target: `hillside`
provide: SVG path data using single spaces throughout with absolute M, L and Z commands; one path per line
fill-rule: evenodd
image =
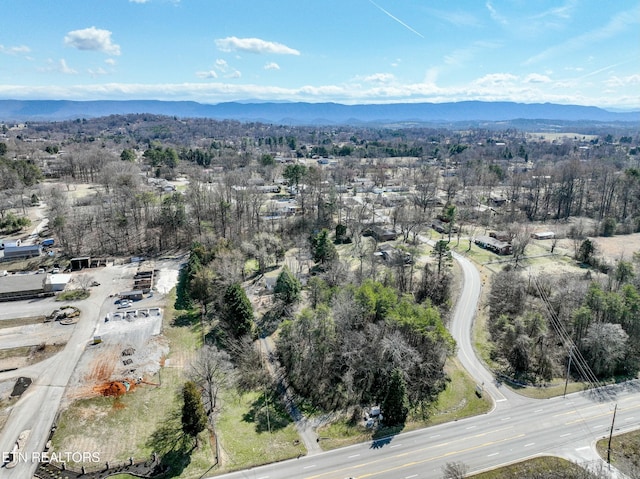
M 147 100 L 113 101 L 21 100 L 0 100 L 0 120 L 5 122 L 18 121 L 56 121 L 80 118 L 92 118 L 116 114 L 143 113 L 166 115 L 184 118 L 204 118 L 300 125 L 309 124 L 387 124 L 435 123 L 442 124 L 484 122 L 518 122 L 536 120 L 567 122 L 591 122 L 608 123 L 619 122 L 640 123 L 640 112 L 614 112 L 595 107 L 552 104 L 527 104 L 508 102 L 486 102 L 474 101 L 451 103 L 413 103 L 348 105 L 333 103 L 251 103 L 229 102 L 212 105 L 185 101 L 163 101 Z

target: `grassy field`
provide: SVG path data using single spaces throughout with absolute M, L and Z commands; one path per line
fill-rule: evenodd
M 508 466 L 471 476 L 474 479 L 525 479 L 541 477 L 561 477 L 566 479 L 577 478 L 584 479 L 584 470 L 579 466 L 569 461 L 557 457 L 549 456 L 535 458 Z M 546 474 L 552 473 L 553 475 L 546 476 Z
M 166 458 L 166 462 L 178 472 L 174 477 L 197 478 L 216 461 L 206 433 L 201 435 L 199 448 L 192 450 L 193 443 L 182 438 L 180 415 L 181 400 L 179 394 L 184 380 L 180 370 L 167 368 L 161 374 L 162 386 L 139 385 L 136 390 L 118 398 L 108 397 L 99 397 L 77 401 L 60 416 L 57 429 L 52 439 L 53 451 L 95 451 L 99 453 L 101 462 L 124 463 L 130 456 L 140 460 L 150 458 L 154 451 Z
M 87 298 L 91 295 L 89 290 L 75 289 L 75 290 L 71 290 L 60 293 L 56 296 L 56 301 L 60 302 L 65 301 L 83 300 Z
M 374 439 L 399 432 L 405 432 L 439 424 L 485 413 L 491 409 L 491 401 L 486 398 L 479 398 L 475 393 L 476 385 L 456 359 L 450 359 L 445 368 L 451 380 L 440 394 L 435 402 L 429 406 L 425 419 L 417 412 L 411 416 L 402 431 L 388 429 L 373 431 L 360 424 L 354 425 L 349 423 L 349 418 L 336 421 L 318 430 L 318 434 L 322 439 L 320 443 L 323 449 L 328 450 Z
M 221 471 L 227 471 L 245 468 L 296 457 L 307 452 L 304 446 L 299 440 L 295 426 L 289 416 L 279 402 L 278 398 L 272 396 L 265 402 L 265 396 L 256 392 L 238 394 L 228 390 L 222 397 L 223 405 L 222 412 L 217 422 L 217 432 L 220 437 L 222 465 Z
M 611 464 L 630 477 L 640 477 L 640 431 L 636 431 L 618 435 L 612 438 L 611 451 Z M 608 443 L 608 439 L 601 439 L 597 444 L 597 450 L 601 457 L 606 460 L 607 456 Z

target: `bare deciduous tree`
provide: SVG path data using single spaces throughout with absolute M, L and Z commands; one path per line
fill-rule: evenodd
M 468 466 L 461 462 L 450 462 L 445 465 L 442 469 L 443 473 L 443 479 L 464 479 L 468 471 Z
M 196 383 L 202 391 L 202 395 L 207 414 L 209 416 L 216 411 L 219 392 L 221 388 L 229 384 L 232 374 L 232 367 L 229 354 L 211 345 L 204 345 L 198 352 L 191 364 L 189 374 L 190 379 Z

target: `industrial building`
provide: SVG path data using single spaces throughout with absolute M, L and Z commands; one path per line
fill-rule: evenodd
M 41 297 L 51 296 L 55 293 L 63 291 L 71 279 L 71 275 L 65 274 L 44 275 L 40 274 L 15 274 L 0 277 L 0 302 L 5 301 L 9 301 L 22 300 Z
M 37 297 L 46 296 L 45 289 L 45 283 L 46 275 L 27 274 L 17 274 L 0 277 L 0 301 L 10 301 L 28 299 Z
M 42 252 L 42 245 L 21 245 L 11 246 L 7 244 L 4 250 L 4 260 L 6 261 L 29 258 L 41 256 Z

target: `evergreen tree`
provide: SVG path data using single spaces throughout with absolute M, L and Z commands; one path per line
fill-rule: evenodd
M 290 186 L 295 186 L 297 194 L 299 191 L 299 185 L 301 181 L 307 173 L 307 167 L 302 164 L 295 164 L 291 165 L 287 165 L 283 172 L 283 176 L 288 182 Z
M 315 263 L 321 263 L 323 264 L 331 261 L 337 258 L 338 254 L 336 249 L 329 237 L 329 233 L 327 229 L 323 229 L 318 234 L 310 236 L 310 242 Z
M 585 239 L 580 246 L 577 257 L 578 261 L 580 261 L 586 264 L 591 264 L 596 251 L 596 248 L 592 241 L 588 239 Z
M 136 156 L 134 152 L 132 150 L 128 149 L 124 149 L 121 153 L 120 157 L 121 161 L 133 162 L 136 160 Z
M 437 273 L 438 277 L 441 277 L 443 272 L 444 267 L 449 265 L 452 261 L 452 255 L 448 245 L 448 242 L 444 240 L 439 240 L 435 244 L 431 254 L 436 258 L 438 267 L 437 268 Z
M 405 423 L 408 413 L 408 409 L 406 405 L 407 400 L 406 385 L 400 369 L 397 368 L 393 370 L 385 398 L 381 406 L 381 412 L 383 416 L 383 420 L 386 425 L 392 426 L 401 425 Z
M 182 425 L 183 433 L 196 439 L 196 448 L 198 444 L 197 435 L 207 427 L 207 418 L 200 394 L 196 385 L 193 381 L 189 381 L 184 384 L 183 389 Z
M 286 305 L 290 305 L 296 302 L 300 297 L 301 286 L 299 281 L 295 278 L 287 266 L 285 265 L 278 277 L 274 289 L 274 296 L 279 300 Z
M 228 327 L 234 338 L 239 338 L 251 331 L 253 316 L 253 308 L 242 286 L 238 283 L 234 283 L 229 285 L 224 295 L 224 319 Z

